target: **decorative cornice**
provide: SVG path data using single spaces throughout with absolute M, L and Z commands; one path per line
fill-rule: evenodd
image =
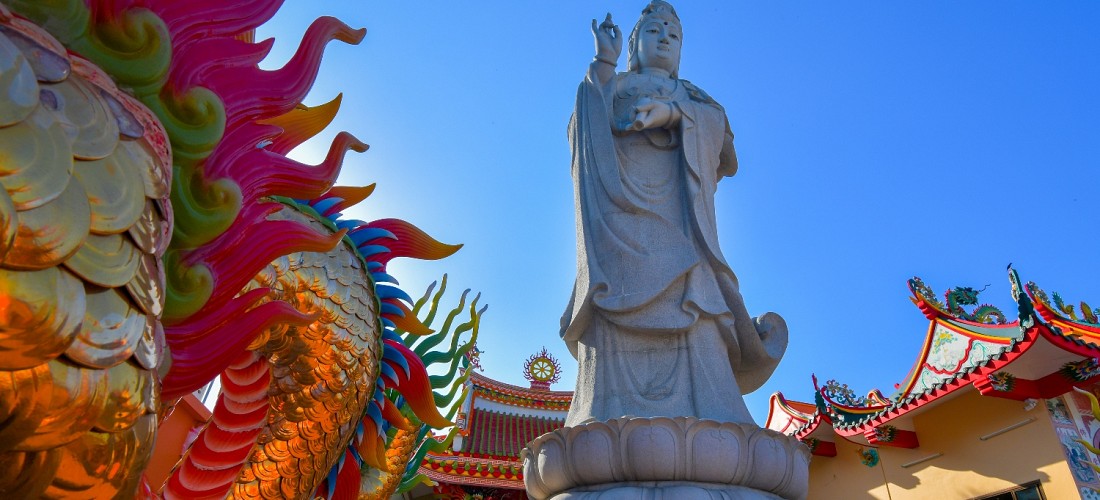
M 418 468 L 418 472 L 439 483 L 479 486 L 484 486 L 520 490 L 524 489 L 522 473 L 508 477 L 501 475 L 484 474 L 480 472 L 469 473 L 460 472 L 452 467 L 449 471 L 441 464 L 423 464 Z
M 548 405 L 560 406 L 564 402 L 566 411 L 573 395 L 573 391 L 546 391 L 520 387 L 495 380 L 475 372 L 470 376 L 470 383 L 478 393 L 482 397 L 518 406 L 541 407 L 549 407 Z
M 484 399 L 500 403 L 505 405 L 523 408 L 530 408 L 552 410 L 558 410 L 566 413 L 570 407 L 571 399 L 554 399 L 528 396 L 500 391 L 494 388 L 475 385 L 473 393 L 478 399 Z

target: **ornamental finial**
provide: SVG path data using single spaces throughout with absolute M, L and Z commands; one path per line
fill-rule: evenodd
M 557 359 L 544 347 L 541 351 L 530 356 L 524 363 L 524 376 L 530 383 L 531 389 L 542 390 L 549 390 L 551 384 L 560 380 L 560 375 L 561 367 Z

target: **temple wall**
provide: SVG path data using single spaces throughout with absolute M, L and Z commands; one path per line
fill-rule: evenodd
M 157 487 L 165 481 L 172 469 L 178 462 L 190 441 L 194 439 L 198 429 L 205 425 L 211 417 L 211 413 L 193 394 L 189 394 L 178 402 L 159 427 L 153 455 L 145 471 L 145 475 L 150 485 Z
M 882 473 L 879 467 L 868 467 L 862 464 L 858 453 L 860 446 L 836 436 L 837 457 L 812 456 L 810 466 L 809 500 L 852 499 L 872 498 L 881 499 L 888 499 Z
M 1091 468 L 1090 464 L 1100 464 L 1100 457 L 1093 454 L 1077 440 L 1081 439 L 1090 443 L 1095 447 L 1100 447 L 1100 422 L 1092 412 L 1091 403 L 1086 396 L 1071 391 L 1058 398 L 1047 400 L 1046 405 L 1062 447 L 1063 453 L 1082 497 L 1090 499 L 1100 499 L 1100 476 Z M 1095 395 L 1100 393 L 1100 384 L 1086 388 Z
M 814 457 L 810 471 L 810 499 L 868 498 L 900 500 L 909 499 L 962 499 L 979 497 L 1038 480 L 1047 498 L 1070 499 L 1080 497 L 1046 406 L 1041 402 L 1027 412 L 1023 402 L 983 396 L 967 389 L 964 394 L 941 402 L 913 419 L 920 446 L 915 449 L 905 449 L 882 446 L 877 449 L 881 461 L 874 467 L 865 467 L 858 452 L 859 446 L 837 437 L 837 457 Z M 979 438 L 1025 421 L 1030 421 L 1017 428 L 983 440 Z M 938 453 L 942 455 L 920 463 L 903 466 Z

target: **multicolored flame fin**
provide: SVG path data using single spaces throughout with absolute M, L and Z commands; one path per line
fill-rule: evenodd
M 443 418 L 449 421 L 455 417 L 467 393 L 465 383 L 469 376 L 469 358 L 465 355 L 472 349 L 477 339 L 480 318 L 487 308 L 478 309 L 476 297 L 468 306 L 466 301 L 469 289 L 461 295 L 458 305 L 447 313 L 443 324 L 435 333 L 423 334 L 398 330 L 403 345 L 416 346 L 408 351 L 432 354 L 421 358 L 427 367 L 450 365 L 449 375 L 428 377 L 434 407 L 447 409 Z M 390 465 L 401 463 L 401 470 L 363 469 L 364 497 L 375 499 L 389 498 L 393 493 L 407 491 L 426 479 L 415 471 L 428 450 L 438 450 L 450 446 L 456 431 L 454 427 L 439 441 L 431 435 L 432 427 L 419 419 L 406 398 L 399 397 L 395 401 L 408 421 L 416 426 L 415 432 L 398 431 L 393 434 L 387 453 Z M 431 284 L 407 314 L 411 317 L 423 316 L 422 324 L 431 325 L 437 316 L 441 300 L 447 288 L 447 275 L 440 282 Z M 455 318 L 465 311 L 469 319 L 454 327 Z M 445 343 L 451 347 L 444 353 L 433 352 L 432 348 Z M 464 342 L 459 342 L 467 331 L 471 337 Z M 458 366 L 463 368 L 459 376 Z
M 388 254 L 382 255 L 376 260 L 384 266 L 392 259 L 398 257 L 407 257 L 425 260 L 436 260 L 444 258 L 453 254 L 460 249 L 462 245 L 451 245 L 440 243 L 412 224 L 398 219 L 381 219 L 368 224 L 367 227 L 385 229 L 397 236 L 397 241 L 388 245 L 389 250 Z
M 406 377 L 398 371 L 396 379 L 387 380 L 387 387 L 395 389 L 404 395 L 408 405 L 421 421 L 435 428 L 445 428 L 454 424 L 441 416 L 436 407 L 425 367 L 419 358 L 402 344 L 393 340 L 387 339 L 383 341 L 387 348 L 395 349 L 403 355 L 410 365 L 410 371 Z M 390 363 L 387 359 L 384 363 Z

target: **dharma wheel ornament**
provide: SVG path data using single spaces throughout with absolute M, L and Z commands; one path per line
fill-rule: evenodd
M 550 385 L 560 380 L 560 371 L 561 367 L 557 359 L 544 347 L 541 351 L 529 357 L 524 365 L 524 377 L 531 382 L 531 389 L 549 390 Z

